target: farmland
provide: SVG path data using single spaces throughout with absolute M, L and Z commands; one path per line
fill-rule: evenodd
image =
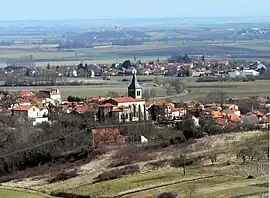
M 29 190 L 27 192 L 27 190 L 12 188 L 0 188 L 0 192 L 1 198 L 10 198 L 8 197 L 17 198 L 50 198 L 51 196 L 37 192 L 36 192 Z
M 5 66 L 7 61 L 10 61 L 22 57 L 32 55 L 36 62 L 36 66 L 45 66 L 49 63 L 52 65 L 67 65 L 78 64 L 81 62 L 87 62 L 88 64 L 95 63 L 106 63 L 121 62 L 127 59 L 132 60 L 135 54 L 137 60 L 148 61 L 158 59 L 163 60 L 172 55 L 187 54 L 197 56 L 204 54 L 209 58 L 234 58 L 239 59 L 243 58 L 256 60 L 257 59 L 268 59 L 270 48 L 268 41 L 238 41 L 233 43 L 229 42 L 227 43 L 223 41 L 182 41 L 184 42 L 164 43 L 160 42 L 146 43 L 142 45 L 130 46 L 111 46 L 87 48 L 62 50 L 57 50 L 54 45 L 22 45 L 0 46 L 0 65 Z
M 93 160 L 81 166 L 77 167 L 80 173 L 77 177 L 64 181 L 48 184 L 42 180 L 34 180 L 11 182 L 4 184 L 6 186 L 27 187 L 27 189 L 31 189 L 49 194 L 52 192 L 63 192 L 73 194 L 86 195 L 90 195 L 94 197 L 121 197 L 138 198 L 142 197 L 149 198 L 156 198 L 161 192 L 177 192 L 181 198 L 188 197 L 201 198 L 212 197 L 245 197 L 253 195 L 266 195 L 268 192 L 268 177 L 267 179 L 268 164 L 268 160 L 253 161 L 249 160 L 243 164 L 241 159 L 236 159 L 234 152 L 238 149 L 234 146 L 249 139 L 254 139 L 258 138 L 263 140 L 261 146 L 265 146 L 269 143 L 268 136 L 268 132 L 251 131 L 239 133 L 223 134 L 215 136 L 207 137 L 197 140 L 185 148 L 189 156 L 203 155 L 207 155 L 215 149 L 218 154 L 217 160 L 212 166 L 210 161 L 207 157 L 193 164 L 186 167 L 184 173 L 182 168 L 165 167 L 157 170 L 148 170 L 148 162 L 153 162 L 153 160 L 143 162 L 133 163 L 140 167 L 143 172 L 113 180 L 96 183 L 92 183 L 93 178 L 105 170 L 111 170 L 107 167 L 116 150 L 112 150 L 108 153 Z M 164 160 L 174 156 L 177 152 L 181 152 L 182 146 L 178 148 L 170 147 L 155 151 L 151 154 L 159 153 L 157 160 Z M 255 177 L 252 179 L 247 179 L 248 174 Z M 228 159 L 231 165 L 226 164 Z
M 170 97 L 172 101 L 176 102 L 202 98 L 204 97 L 212 90 L 222 89 L 223 91 L 227 92 L 229 97 L 233 97 L 237 98 L 239 97 L 262 96 L 269 96 L 269 80 L 261 80 L 245 82 L 195 82 L 196 78 L 189 77 L 180 79 L 185 83 L 186 89 L 190 90 L 190 93 L 180 96 L 174 96 Z M 100 83 L 99 85 L 65 86 L 58 86 L 64 98 L 68 97 L 70 95 L 74 95 L 82 97 L 104 96 L 109 94 L 109 92 L 117 92 L 120 96 L 127 95 L 127 88 L 130 82 L 131 78 L 130 76 L 122 77 L 113 77 L 110 82 L 105 80 L 99 79 L 90 79 L 86 82 Z M 170 77 L 139 76 L 138 79 L 141 80 L 149 80 L 149 82 L 144 82 L 140 83 L 144 89 L 154 89 L 157 97 L 162 96 L 166 96 L 166 89 L 162 87 L 158 86 L 154 86 L 154 79 L 157 78 L 161 81 L 169 81 Z M 36 91 L 45 87 L 2 87 L 1 90 L 17 91 L 26 90 L 31 90 Z M 77 80 L 85 81 L 85 79 L 79 79 Z M 122 81 L 123 79 L 127 79 L 127 81 Z

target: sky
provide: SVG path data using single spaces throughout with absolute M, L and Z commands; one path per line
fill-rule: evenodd
M 270 0 L 1 0 L 0 20 L 52 20 L 75 19 L 93 19 L 100 18 L 104 19 L 113 18 L 149 18 L 192 17 L 229 17 L 258 16 L 269 16 Z

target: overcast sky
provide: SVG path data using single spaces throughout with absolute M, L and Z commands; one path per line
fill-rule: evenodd
M 118 18 L 157 17 L 198 17 L 243 16 L 270 16 L 270 0 L 1 0 L 0 20 L 25 20 L 29 19 L 44 20 L 73 19 L 109 18 Z

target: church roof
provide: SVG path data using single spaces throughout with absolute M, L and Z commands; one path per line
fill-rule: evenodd
M 133 76 L 132 81 L 128 88 L 129 89 L 141 89 L 142 88 L 139 84 L 137 79 L 136 72 L 133 72 Z
M 135 99 L 131 97 L 116 97 L 118 98 L 114 98 L 110 99 L 113 100 L 117 102 L 118 103 L 133 102 L 141 102 L 146 100 L 142 99 Z

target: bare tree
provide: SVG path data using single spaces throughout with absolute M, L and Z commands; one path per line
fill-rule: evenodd
M 215 162 L 217 161 L 217 158 L 218 154 L 214 151 L 213 151 L 209 154 L 208 155 L 208 159 L 210 159 L 213 167 L 214 163 Z

